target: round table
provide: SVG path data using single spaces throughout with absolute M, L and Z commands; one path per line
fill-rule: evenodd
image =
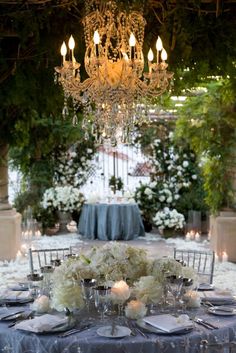
M 79 222 L 79 234 L 89 239 L 110 240 L 131 240 L 145 235 L 145 233 L 140 211 L 137 204 L 121 203 L 112 204 L 100 203 L 95 204 L 86 203 L 83 206 Z
M 38 334 L 17 330 L 13 328 L 8 328 L 7 322 L 0 322 L 0 352 L 5 353 L 75 353 L 134 353 L 201 353 L 200 347 L 202 339 L 207 339 L 209 343 L 235 341 L 236 325 L 236 316 L 226 317 L 215 317 L 205 314 L 201 308 L 198 313 L 198 315 L 218 325 L 220 329 L 210 330 L 200 326 L 196 325 L 192 332 L 187 334 L 161 335 L 150 333 L 145 337 L 139 334 L 118 339 L 111 339 L 98 336 L 96 331 L 101 323 L 97 322 L 90 328 L 84 331 L 60 339 L 56 334 Z M 226 353 L 230 351 L 225 349 L 222 352 Z M 217 352 L 213 348 L 210 353 Z

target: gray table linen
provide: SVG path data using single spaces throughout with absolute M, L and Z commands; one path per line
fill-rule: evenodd
M 0 322 L 0 352 L 23 353 L 201 353 L 200 347 L 202 339 L 207 339 L 210 343 L 235 341 L 236 335 L 236 316 L 222 317 L 215 317 L 205 314 L 201 310 L 197 313 L 207 320 L 213 322 L 219 326 L 219 329 L 213 330 L 209 330 L 201 326 L 196 325 L 193 331 L 187 334 L 177 335 L 161 335 L 148 333 L 146 338 L 139 334 L 118 339 L 112 339 L 98 336 L 96 330 L 101 326 L 101 322 L 95 321 L 91 328 L 64 338 L 57 337 L 57 334 L 36 334 L 8 328 L 8 322 Z M 228 347 L 221 351 L 211 348 L 208 353 L 214 353 L 218 352 L 229 353 Z M 106 322 L 105 325 L 110 324 Z
M 145 233 L 144 228 L 139 208 L 138 208 L 137 204 L 84 204 L 79 222 L 79 234 L 80 234 L 88 239 L 111 240 L 131 240 L 143 235 L 144 237 Z

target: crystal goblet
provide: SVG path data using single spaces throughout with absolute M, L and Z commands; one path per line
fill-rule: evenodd
M 110 299 L 111 289 L 108 288 L 104 286 L 98 286 L 94 288 L 93 289 L 95 302 L 95 306 L 97 309 L 97 310 L 101 315 L 101 321 L 104 321 L 104 316 L 105 312 L 107 312 L 109 307 L 109 303 Z
M 89 314 L 90 310 L 90 303 L 93 297 L 93 289 L 96 285 L 96 281 L 97 280 L 93 279 L 86 278 L 81 280 L 81 285 L 84 301 L 85 299 L 86 306 Z

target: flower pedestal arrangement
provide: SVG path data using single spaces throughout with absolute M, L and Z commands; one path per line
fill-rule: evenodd
M 166 229 L 162 229 L 160 232 L 161 236 L 166 239 L 170 238 L 174 238 L 175 236 L 180 235 L 180 231 L 179 229 L 171 228 L 164 228 Z
M 57 211 L 58 218 L 59 222 L 59 229 L 57 234 L 62 234 L 69 233 L 67 226 L 70 222 L 72 218 L 69 212 Z
M 67 225 L 72 219 L 71 214 L 76 212 L 79 214 L 85 200 L 83 195 L 78 188 L 76 188 L 70 185 L 65 186 L 58 186 L 47 189 L 43 195 L 42 206 L 45 209 L 55 213 L 56 212 L 59 222 L 59 234 L 68 233 Z

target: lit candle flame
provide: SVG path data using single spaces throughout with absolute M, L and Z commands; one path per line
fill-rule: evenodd
M 161 51 L 163 47 L 162 41 L 160 37 L 158 36 L 157 42 L 156 43 L 156 47 L 157 51 Z
M 154 55 L 152 50 L 150 47 L 148 54 L 148 61 L 152 62 L 154 58 Z

